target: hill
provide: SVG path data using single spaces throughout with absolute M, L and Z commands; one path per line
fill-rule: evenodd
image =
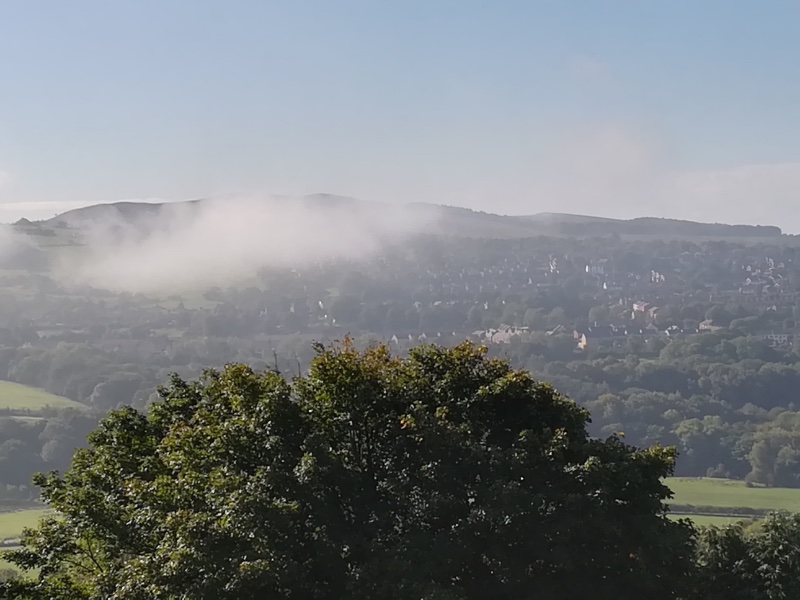
M 527 221 L 541 225 L 565 235 L 586 236 L 611 235 L 662 236 L 671 237 L 675 236 L 702 237 L 777 237 L 782 235 L 782 230 L 775 226 L 747 225 L 736 225 L 717 223 L 704 223 L 666 218 L 640 217 L 626 220 L 578 215 L 551 213 L 542 213 L 521 218 Z
M 479 212 L 463 208 L 417 203 L 405 205 L 391 205 L 328 194 L 313 194 L 301 198 L 274 196 L 258 200 L 255 204 L 259 207 L 274 210 L 292 209 L 312 212 L 299 212 L 300 215 L 309 214 L 329 216 L 360 218 L 369 224 L 369 218 L 395 214 L 398 220 L 409 224 L 410 233 L 485 238 L 509 238 L 528 237 L 545 234 L 545 230 L 537 224 L 518 217 Z M 145 234 L 173 222 L 175 218 L 191 217 L 205 207 L 218 208 L 228 202 L 233 207 L 238 206 L 235 198 L 214 198 L 172 203 L 141 203 L 123 202 L 88 206 L 64 212 L 42 223 L 45 228 L 52 230 L 62 228 L 87 229 L 99 224 L 112 233 L 133 232 Z M 252 208 L 253 202 L 248 200 L 248 207 Z
M 439 234 L 461 237 L 496 238 L 515 238 L 545 235 L 591 237 L 615 235 L 675 238 L 686 237 L 729 238 L 776 238 L 782 235 L 781 228 L 773 226 L 704 223 L 664 218 L 640 217 L 627 220 L 591 216 L 556 213 L 545 213 L 523 216 L 501 215 L 457 207 L 420 203 L 410 203 L 402 206 L 385 204 L 329 194 L 314 194 L 303 197 L 273 196 L 258 200 L 259 205 L 277 209 L 298 208 L 323 213 L 327 211 L 343 216 L 351 213 L 355 216 L 374 215 L 395 211 L 414 225 L 413 233 Z M 176 215 L 190 215 L 197 210 L 212 203 L 218 206 L 231 198 L 214 198 L 172 203 L 146 203 L 124 202 L 94 205 L 65 212 L 44 222 L 47 228 L 67 227 L 81 229 L 97 224 L 111 224 L 118 228 L 131 228 L 145 234 Z
M 49 219 L 43 223 L 48 226 L 66 226 L 79 229 L 101 223 L 125 223 L 133 226 L 151 223 L 161 216 L 177 207 L 194 207 L 201 200 L 191 200 L 177 203 L 121 202 L 92 205 L 67 211 Z
M 112 222 L 133 225 L 148 224 L 162 217 L 171 216 L 177 213 L 188 214 L 205 206 L 235 200 L 235 198 L 218 197 L 209 199 L 197 199 L 179 202 L 154 203 L 150 202 L 119 202 L 93 205 L 70 210 L 59 214 L 44 222 L 48 226 L 66 226 L 80 228 L 95 224 Z M 327 194 L 312 194 L 299 199 L 286 196 L 271 196 L 259 201 L 260 204 L 277 208 L 292 205 L 318 210 L 350 210 L 367 207 L 380 208 L 378 203 L 362 201 L 352 198 Z

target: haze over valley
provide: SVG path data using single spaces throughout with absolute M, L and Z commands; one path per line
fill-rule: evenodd
M 299 197 L 231 197 L 166 203 L 150 202 L 124 202 L 93 205 L 69 210 L 45 220 L 31 221 L 24 217 L 2 230 L 3 239 L 0 256 L 10 260 L 45 249 L 41 258 L 58 281 L 116 291 L 143 292 L 160 296 L 183 292 L 202 292 L 211 287 L 249 283 L 265 268 L 299 268 L 337 260 L 367 261 L 380 252 L 403 252 L 403 247 L 422 235 L 449 238 L 522 238 L 544 235 L 567 236 L 619 236 L 661 239 L 733 239 L 781 241 L 787 239 L 778 227 L 713 224 L 650 218 L 623 220 L 553 213 L 522 216 L 506 216 L 465 209 L 418 203 L 400 205 L 372 202 L 326 194 Z

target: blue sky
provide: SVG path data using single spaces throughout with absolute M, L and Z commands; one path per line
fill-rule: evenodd
M 7 0 L 0 8 L 0 201 L 7 210 L 36 202 L 73 204 L 136 198 L 178 199 L 235 192 L 248 194 L 329 192 L 391 202 L 427 201 L 508 213 L 563 211 L 623 217 L 645 215 L 783 224 L 800 231 L 794 208 L 800 187 L 800 1 L 533 1 L 408 0 L 396 1 L 138 0 L 134 2 Z

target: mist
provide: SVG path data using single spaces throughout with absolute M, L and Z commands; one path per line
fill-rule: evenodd
M 607 123 L 559 133 L 554 138 L 550 155 L 531 167 L 529 178 L 522 189 L 515 188 L 505 195 L 509 200 L 497 209 L 513 213 L 528 213 L 542 210 L 627 219 L 637 217 L 659 217 L 714 222 L 779 225 L 788 233 L 800 233 L 800 221 L 793 210 L 800 187 L 800 162 L 790 161 L 779 163 L 737 163 L 722 167 L 690 167 L 679 161 L 683 149 L 674 147 L 666 134 L 659 134 L 646 128 L 616 123 Z
M 27 236 L 19 234 L 10 225 L 0 225 L 0 269 L 17 269 L 29 271 L 37 271 L 47 268 L 47 258 L 44 252 L 38 248 L 34 244 Z
M 388 245 L 401 243 L 417 232 L 436 230 L 436 212 L 414 210 L 405 206 L 365 203 L 338 198 L 310 202 L 303 199 L 239 197 L 188 203 L 141 205 L 143 216 L 124 218 L 110 211 L 99 218 L 82 224 L 86 243 L 82 251 L 56 264 L 56 276 L 63 280 L 109 290 L 151 294 L 176 293 L 238 283 L 251 279 L 264 267 L 300 267 L 324 260 L 368 258 Z

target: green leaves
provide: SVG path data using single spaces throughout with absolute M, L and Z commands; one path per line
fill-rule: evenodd
M 660 480 L 673 469 L 674 453 L 665 449 L 637 450 L 616 439 L 590 440 L 585 432 L 588 414 L 549 386 L 486 356 L 486 349 L 466 344 L 448 349 L 424 345 L 404 359 L 393 357 L 383 345 L 359 353 L 348 341 L 338 347 L 318 347 L 308 376 L 287 381 L 274 373 L 259 374 L 240 364 L 206 372 L 198 383 L 173 378 L 147 416 L 126 408 L 107 416 L 63 478 L 54 473 L 37 479 L 45 497 L 59 517 L 27 535 L 15 561 L 42 569 L 30 592 L 49 598 L 91 599 L 258 598 L 460 600 L 585 597 L 618 598 L 622 588 L 632 598 L 673 599 L 692 562 L 692 529 L 666 519 L 664 501 L 669 493 Z
M 762 521 L 749 527 L 740 524 L 719 528 L 708 528 L 702 532 L 699 545 L 699 572 L 698 581 L 693 598 L 707 600 L 788 600 L 800 597 L 800 514 L 789 515 L 776 513 L 768 516 Z

